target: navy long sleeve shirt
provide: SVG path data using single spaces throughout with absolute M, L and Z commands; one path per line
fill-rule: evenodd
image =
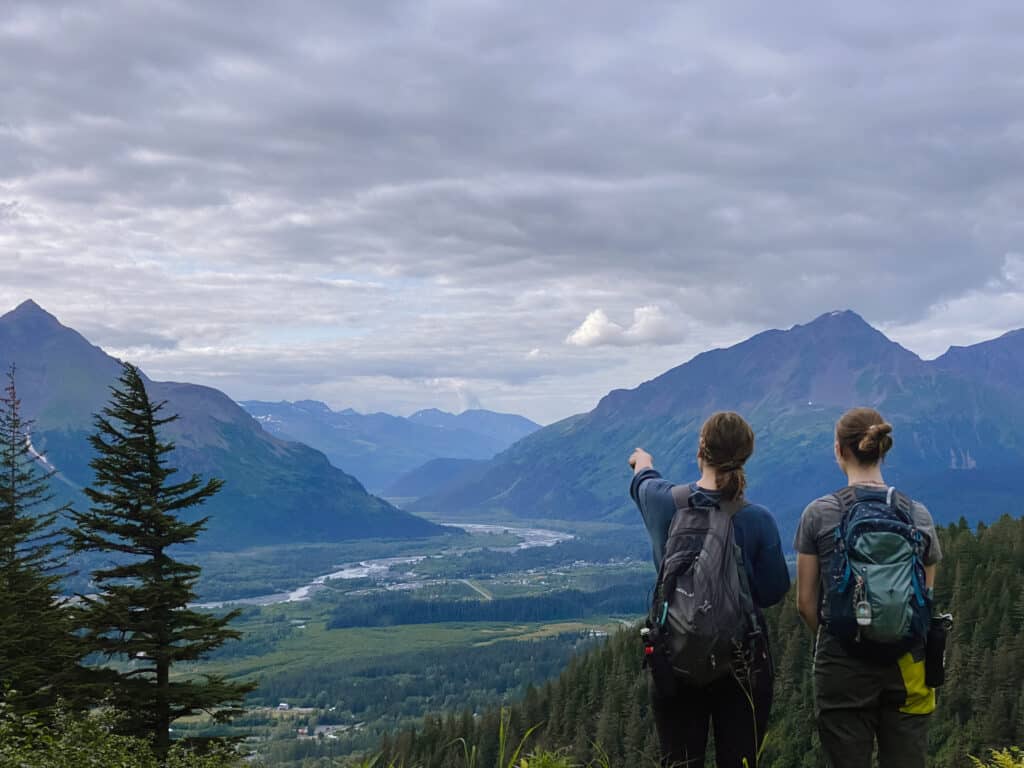
M 789 572 L 782 550 L 780 536 L 775 520 L 764 506 L 748 503 L 734 515 L 735 538 L 742 552 L 755 604 L 760 608 L 767 608 L 780 602 L 790 588 Z M 630 488 L 630 495 L 639 508 L 652 543 L 652 551 L 655 567 L 660 569 L 669 528 L 676 509 L 671 491 L 675 484 L 665 481 L 655 469 L 646 469 L 634 475 Z M 690 485 L 691 493 L 704 495 L 717 501 L 718 493 L 700 488 L 694 483 Z

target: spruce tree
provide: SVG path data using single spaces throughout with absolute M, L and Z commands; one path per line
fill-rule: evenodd
M 176 548 L 194 542 L 209 518 L 187 522 L 180 514 L 206 502 L 223 484 L 217 479 L 202 480 L 197 474 L 177 484 L 170 479 L 177 470 L 167 464 L 174 445 L 159 438 L 158 430 L 178 417 L 160 415 L 165 403 L 151 403 L 138 370 L 126 363 L 108 404 L 95 419 L 96 432 L 89 439 L 96 453 L 91 465 L 95 473 L 94 485 L 85 491 L 92 504 L 88 512 L 74 513 L 75 527 L 70 531 L 77 551 L 110 555 L 115 564 L 91 572 L 97 595 L 83 596 L 79 622 L 90 650 L 129 667 L 113 675 L 110 692 L 115 706 L 126 714 L 124 729 L 128 734 L 149 737 L 161 760 L 169 748 L 169 727 L 175 719 L 205 710 L 221 720 L 233 715 L 252 685 L 231 683 L 219 676 L 207 675 L 205 682 L 169 679 L 174 664 L 198 659 L 241 633 L 228 626 L 239 612 L 218 616 L 190 609 L 201 568 L 174 558 Z
M 0 399 L 0 628 L 0 692 L 14 712 L 46 715 L 59 696 L 69 701 L 76 699 L 73 689 L 79 656 L 77 643 L 72 633 L 69 612 L 59 593 L 63 562 L 57 521 L 70 508 L 56 505 L 49 483 L 53 473 L 41 467 L 42 456 L 34 451 L 30 436 L 32 422 L 22 417 L 15 381 L 14 366 L 7 373 L 8 382 Z

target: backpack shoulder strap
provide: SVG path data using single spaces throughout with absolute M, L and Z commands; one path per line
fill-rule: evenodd
M 887 500 L 891 507 L 904 517 L 911 526 L 916 529 L 917 526 L 913 516 L 913 502 L 911 498 L 893 487 L 891 487 L 888 493 Z
M 832 494 L 839 504 L 841 515 L 844 519 L 849 510 L 857 500 L 855 488 L 849 485 L 841 488 Z
M 673 486 L 671 490 L 672 497 L 677 511 L 691 507 L 693 504 L 693 489 L 692 484 L 687 483 Z M 746 499 L 741 496 L 737 499 L 720 501 L 716 506 L 730 517 L 732 517 L 747 505 Z
M 913 506 L 913 502 L 911 498 L 893 487 L 889 489 L 889 503 L 899 510 L 909 515 L 911 514 Z
M 676 511 L 687 508 L 691 506 L 692 491 L 689 483 L 674 485 L 671 490 L 671 494 L 675 505 Z

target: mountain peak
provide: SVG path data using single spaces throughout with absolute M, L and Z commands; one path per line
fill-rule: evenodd
M 32 299 L 27 299 L 12 310 L 0 317 L 0 320 L 27 321 L 44 321 L 54 325 L 61 325 L 56 317 L 45 310 Z
M 1005 333 L 999 337 L 968 346 L 952 346 L 933 362 L 941 369 L 956 371 L 963 375 L 992 384 L 1017 390 L 1024 379 L 1024 329 L 1016 329 Z
M 848 309 L 832 311 L 821 315 L 808 323 L 796 325 L 787 333 L 805 343 L 830 346 L 841 346 L 847 353 L 856 352 L 864 353 L 872 349 L 875 354 L 881 354 L 885 350 L 899 350 L 900 355 L 919 360 L 918 356 L 890 339 L 881 331 L 872 325 L 856 312 Z
M 429 417 L 451 417 L 455 415 L 437 408 L 428 408 L 426 409 L 422 409 L 410 415 L 410 419 L 424 418 Z
M 835 310 L 821 314 L 816 318 L 810 322 L 804 325 L 808 327 L 817 326 L 867 327 L 875 330 L 863 317 L 854 311 L 849 309 Z

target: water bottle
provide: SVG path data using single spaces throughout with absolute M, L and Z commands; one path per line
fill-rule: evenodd
M 930 687 L 936 688 L 942 685 L 945 679 L 945 671 L 944 666 L 947 635 L 953 624 L 953 616 L 947 613 L 935 616 L 930 620 L 925 649 L 925 684 Z

